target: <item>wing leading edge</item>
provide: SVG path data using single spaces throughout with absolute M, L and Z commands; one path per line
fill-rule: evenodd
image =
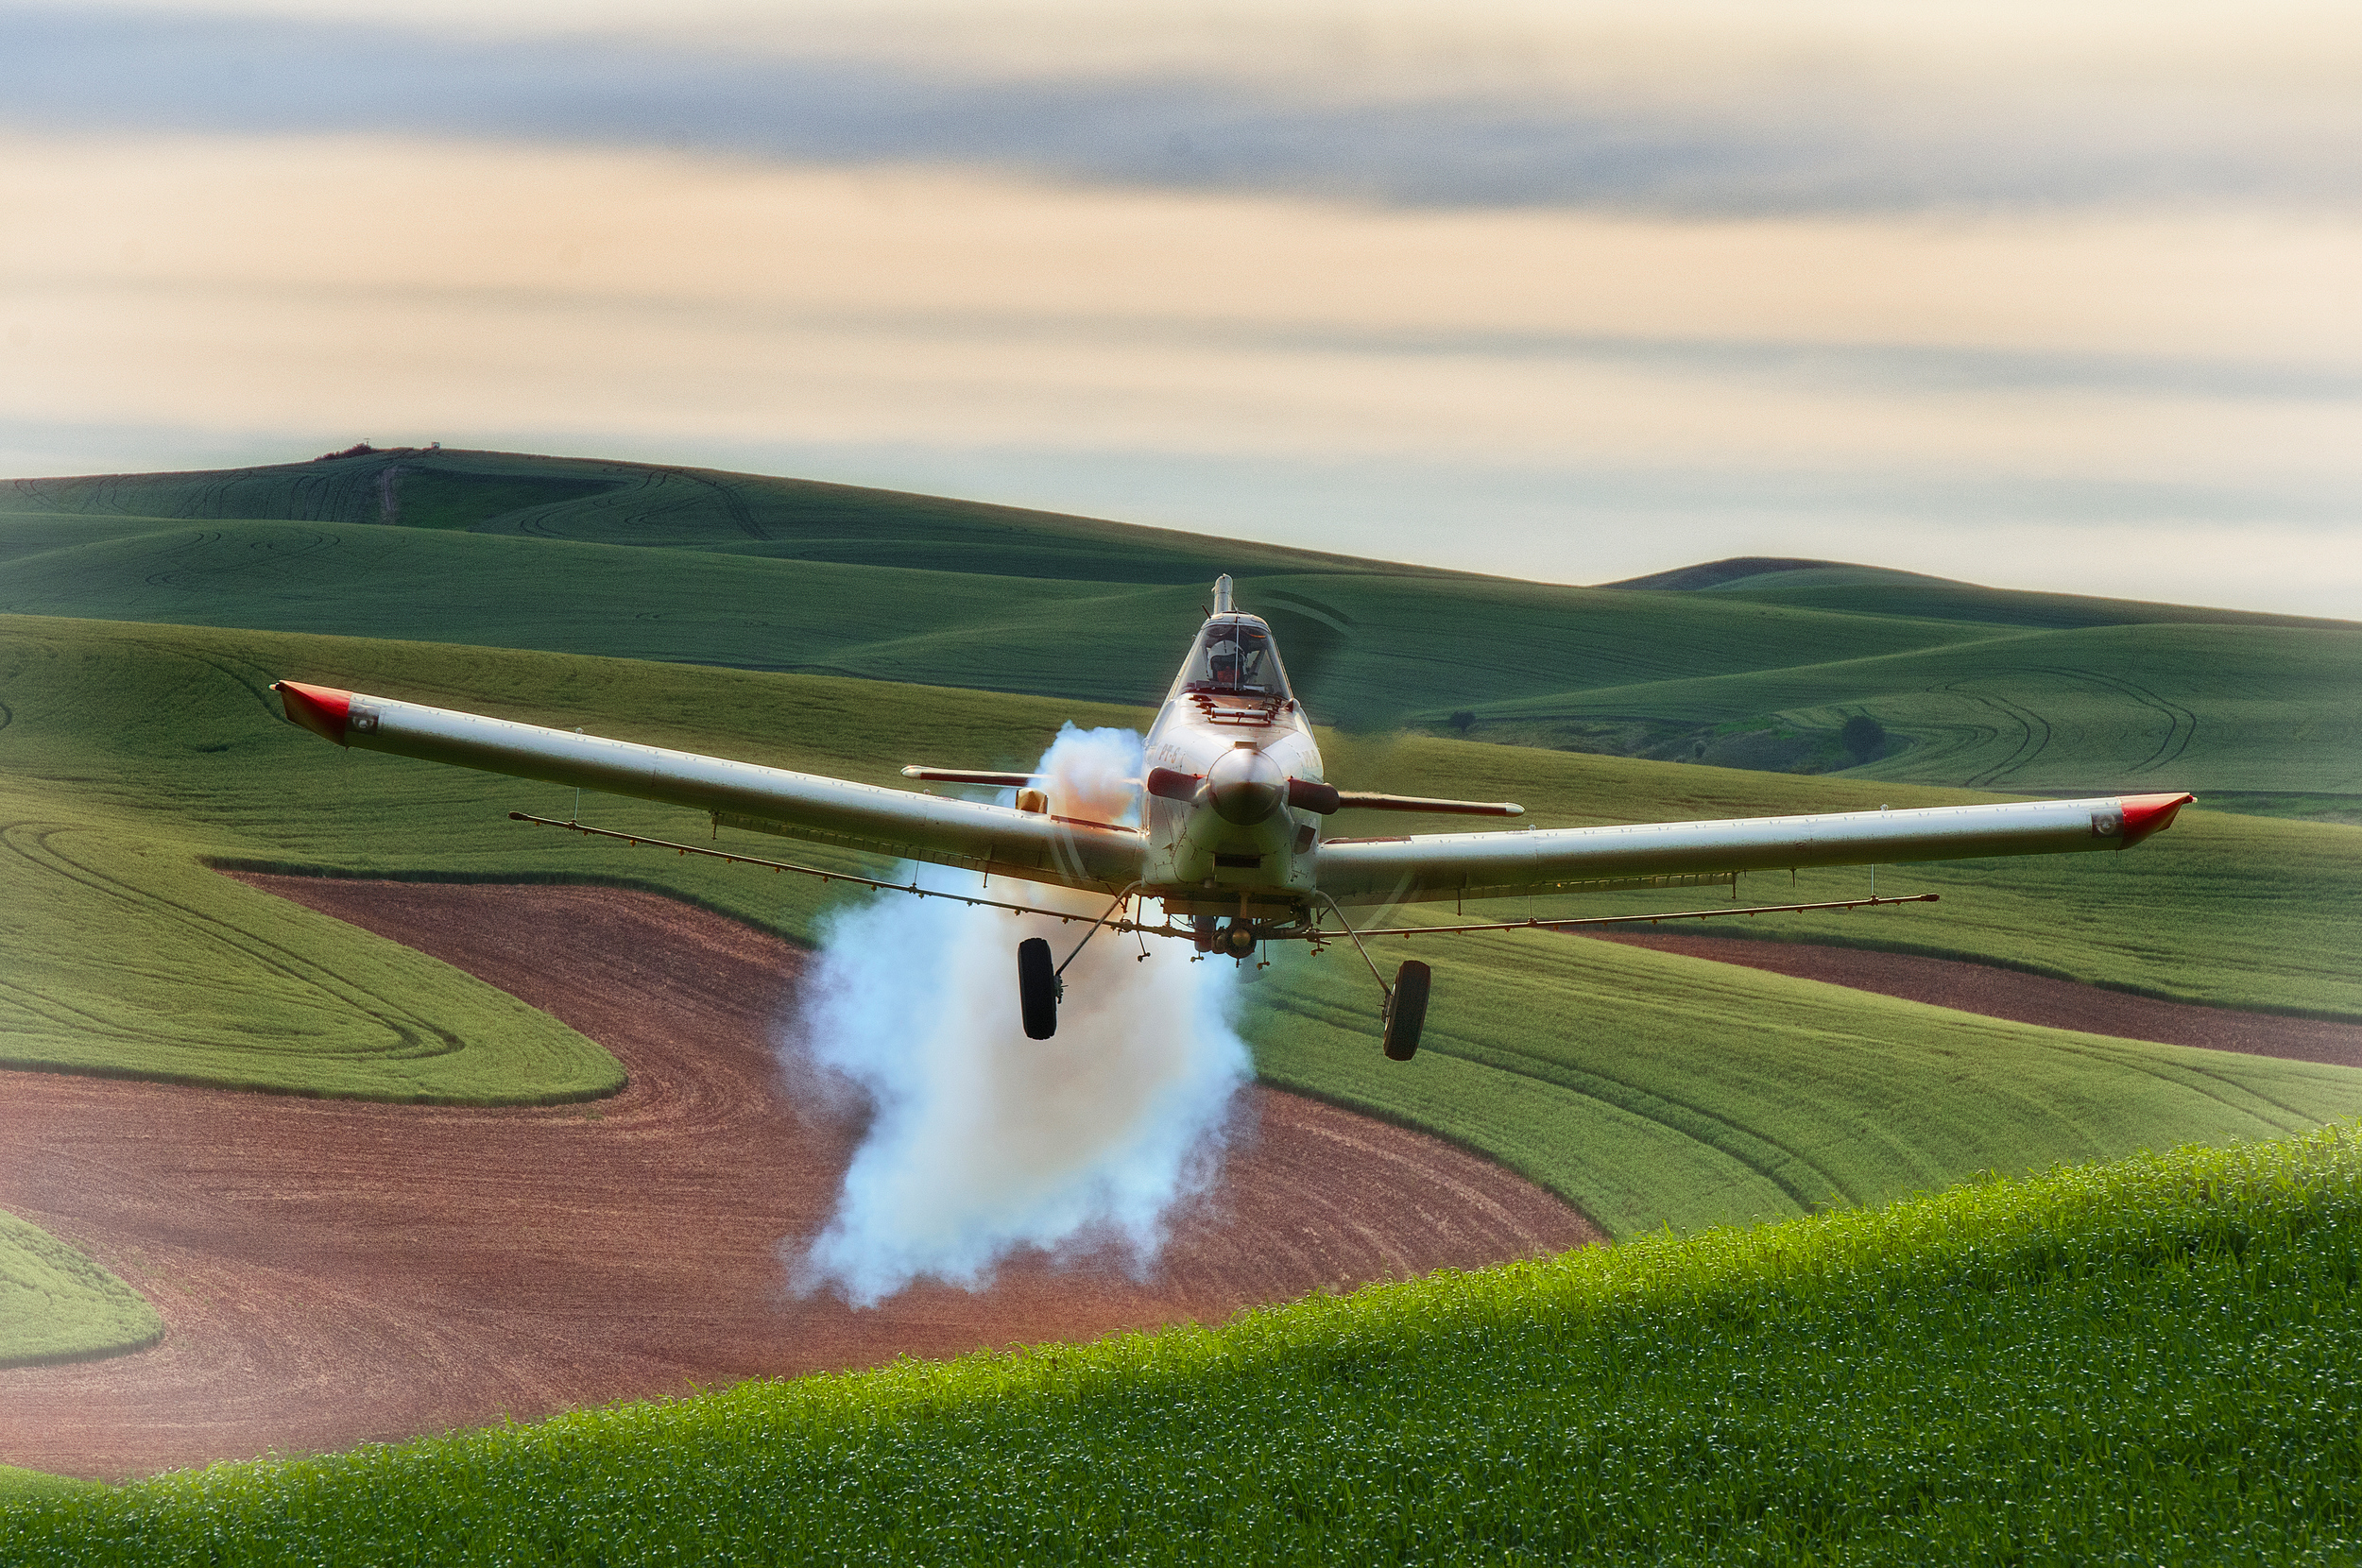
M 705 810 L 720 824 L 872 853 L 1110 894 L 1138 879 L 1142 840 L 1135 829 L 889 789 L 428 707 L 356 692 L 282 681 L 275 683 L 289 720 L 340 745 Z
M 1719 821 L 1333 841 L 1320 847 L 1319 888 L 1343 903 L 1401 902 L 1519 895 L 1605 883 L 1638 883 L 1659 878 L 1719 878 L 1735 872 L 2122 849 L 2164 828 L 2194 795 L 2176 793 Z

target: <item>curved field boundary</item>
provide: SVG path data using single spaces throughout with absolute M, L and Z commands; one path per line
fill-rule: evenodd
M 1600 939 L 1808 979 L 1988 1016 L 2085 1033 L 2255 1055 L 2362 1067 L 2362 1023 L 2291 1016 L 2171 1001 L 1969 961 L 1891 951 L 1685 933 L 1650 932 L 1606 934 Z
M 921 1287 L 868 1312 L 788 1294 L 779 1251 L 824 1223 L 858 1127 L 781 1091 L 769 1037 L 795 995 L 799 948 L 658 896 L 602 888 L 251 879 L 466 967 L 606 1045 L 630 1070 L 625 1092 L 593 1105 L 479 1109 L 307 1099 L 43 1074 L 0 1074 L 0 1204 L 76 1237 L 155 1301 L 167 1328 L 158 1350 L 108 1362 L 0 1372 L 0 1463 L 108 1478 L 279 1450 L 321 1450 L 731 1382 L 1229 1316 L 1241 1307 L 1362 1283 L 1552 1252 L 1601 1238 L 1581 1213 L 1495 1165 L 1428 1137 L 1281 1093 L 1251 1092 L 1214 1197 L 1181 1220 L 1157 1271 L 1139 1281 L 1107 1259 L 1018 1258 L 985 1292 Z
M 2019 728 L 2021 738 L 2010 756 L 2000 762 L 1986 765 L 1964 781 L 1974 788 L 2000 784 L 2011 775 L 2038 761 L 2054 738 L 2052 724 L 2036 709 L 2008 698 L 1969 689 L 2019 675 L 2037 675 L 2070 684 L 2079 682 L 2148 710 L 2164 720 L 2164 734 L 2143 758 L 2124 764 L 2125 773 L 2153 773 L 2182 758 L 2198 732 L 2199 721 L 2194 710 L 2130 679 L 2093 670 L 2054 666 L 2028 666 L 2021 670 L 2002 669 L 1982 673 L 1973 681 L 1947 682 L 1930 689 L 1998 710 Z
M 97 1359 L 148 1348 L 161 1340 L 164 1326 L 155 1310 L 123 1281 L 102 1268 L 75 1247 L 8 1213 L 0 1212 L 0 1369 Z
M 320 943 L 320 923 L 180 859 L 77 822 L 11 818 L 0 810 L 0 872 L 9 879 L 14 904 L 0 915 L 12 960 L 0 981 L 0 1066 L 31 1071 L 89 1072 L 278 1093 L 354 1094 L 397 1100 L 551 1103 L 597 1099 L 622 1086 L 623 1069 L 600 1048 L 505 997 L 398 950 L 385 951 L 351 933 Z

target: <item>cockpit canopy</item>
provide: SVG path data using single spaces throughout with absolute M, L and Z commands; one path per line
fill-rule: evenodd
M 1207 623 L 1182 673 L 1178 690 L 1189 692 L 1227 693 L 1287 701 L 1292 695 L 1272 635 L 1266 623 L 1250 615 L 1220 616 Z

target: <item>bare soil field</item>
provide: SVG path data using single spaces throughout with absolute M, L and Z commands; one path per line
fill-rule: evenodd
M 0 1072 L 0 1206 L 84 1247 L 156 1302 L 167 1329 L 157 1350 L 80 1365 L 0 1371 L 0 1463 L 111 1479 L 272 1451 L 316 1451 L 732 1382 L 1228 1316 L 1242 1306 L 1445 1267 L 1479 1265 L 1602 1239 L 1584 1217 L 1543 1190 L 1444 1142 L 1267 1089 L 1248 1094 L 1218 1193 L 1183 1221 L 1154 1277 L 1135 1281 L 1115 1265 L 1019 1258 L 982 1293 L 923 1286 L 869 1311 L 788 1293 L 779 1251 L 824 1223 L 859 1129 L 800 1116 L 779 1089 L 769 1043 L 803 963 L 799 948 L 661 897 L 609 889 L 397 883 L 257 877 L 246 880 L 450 962 L 550 1013 L 611 1049 L 631 1075 L 625 1091 L 604 1101 L 544 1108 L 472 1109 L 299 1099 L 56 1074 Z
M 2156 999 L 1965 961 L 1747 938 L 1655 932 L 1608 934 L 1609 940 L 1780 973 L 2020 1022 L 2111 1036 L 2362 1067 L 2362 1025 L 2283 1016 Z

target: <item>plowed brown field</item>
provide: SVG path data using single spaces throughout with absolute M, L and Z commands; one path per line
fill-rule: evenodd
M 2362 1067 L 2362 1025 L 2276 1015 L 2163 1000 L 1959 960 L 1745 938 L 1654 932 L 1613 934 L 1605 939 L 1771 971 L 2015 1021 L 2125 1038 Z
M 824 1222 L 858 1129 L 802 1119 L 778 1088 L 768 1039 L 793 997 L 799 949 L 651 895 L 590 888 L 469 886 L 252 878 L 254 883 L 446 960 L 548 1011 L 613 1051 L 631 1075 L 622 1095 L 582 1106 L 483 1110 L 316 1100 L 61 1075 L 0 1072 L 0 1206 L 82 1245 L 154 1300 L 168 1328 L 157 1350 L 82 1365 L 0 1371 L 0 1461 L 68 1474 L 117 1477 L 274 1450 L 323 1450 L 699 1386 L 1227 1316 L 1241 1306 L 1443 1267 L 1476 1265 L 1600 1239 L 1582 1215 L 1532 1185 L 1443 1142 L 1268 1089 L 1250 1093 L 1217 1196 L 1184 1220 L 1154 1278 L 1021 1258 L 987 1291 L 918 1287 L 869 1312 L 786 1294 L 778 1249 Z

